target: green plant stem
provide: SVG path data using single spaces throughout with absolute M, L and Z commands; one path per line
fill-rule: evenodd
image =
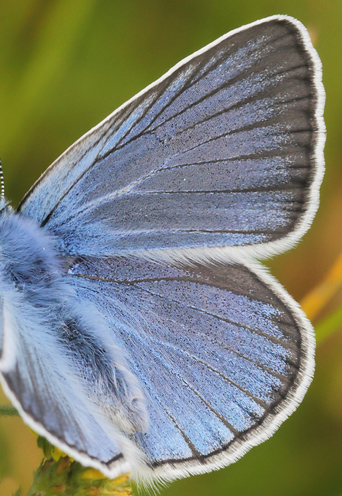
M 342 307 L 339 307 L 319 322 L 315 327 L 317 340 L 317 344 L 320 344 L 330 337 L 333 333 L 342 329 Z
M 17 410 L 12 406 L 8 405 L 0 405 L 0 416 L 19 416 L 19 414 Z

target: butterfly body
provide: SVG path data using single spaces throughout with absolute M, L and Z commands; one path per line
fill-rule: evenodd
M 140 478 L 158 477 L 168 479 L 209 471 L 232 463 L 253 446 L 268 438 L 300 403 L 312 378 L 314 363 L 313 329 L 295 302 L 257 260 L 291 247 L 308 229 L 318 205 L 318 190 L 323 174 L 324 125 L 322 116 L 324 99 L 319 59 L 302 24 L 287 16 L 275 16 L 235 30 L 175 66 L 166 75 L 117 110 L 67 150 L 36 183 L 15 212 L 2 201 L 0 217 L 0 270 L 2 317 L 0 367 L 2 386 L 27 423 L 66 453 L 112 477 L 127 469 Z
M 101 324 L 101 317 L 94 306 L 86 316 L 77 298 L 68 273 L 68 267 L 70 260 L 57 251 L 53 238 L 33 221 L 13 212 L 9 206 L 2 208 L 0 216 L 0 226 L 2 298 L 2 316 L 7 333 L 12 331 L 14 348 L 11 352 L 12 357 L 16 355 L 15 343 L 19 346 L 25 340 L 30 341 L 30 335 L 40 329 L 47 329 L 38 337 L 38 342 L 44 343 L 50 333 L 56 345 L 68 350 L 68 358 L 63 365 L 65 374 L 79 375 L 81 380 L 90 382 L 94 386 L 90 392 L 84 388 L 84 393 L 92 396 L 92 400 L 101 405 L 102 412 L 124 431 L 131 432 L 147 430 L 147 415 L 142 395 L 137 381 L 129 371 L 125 369 L 124 360 L 120 352 L 115 354 L 115 343 L 106 344 L 104 337 L 102 343 L 97 340 L 96 346 L 92 341 Z M 112 399 L 116 390 L 121 391 L 125 399 L 122 405 Z M 29 398 L 29 405 L 23 404 L 34 416 L 36 407 Z M 55 362 L 56 349 L 51 349 L 51 365 Z M 12 367 L 13 363 L 8 359 L 7 367 Z M 11 316 L 11 322 L 7 321 L 7 316 Z M 55 363 L 56 372 L 60 365 Z M 5 372 L 6 365 L 2 364 Z
M 61 283 L 61 263 L 55 250 L 51 237 L 35 223 L 33 219 L 28 219 L 14 212 L 10 206 L 6 205 L 4 200 L 5 207 L 1 208 L 0 217 L 0 239 L 2 258 L 2 271 L 3 279 L 26 300 L 37 306 L 37 310 L 41 307 L 47 307 L 55 304 L 56 295 L 64 294 L 59 287 Z M 38 301 L 32 297 L 33 293 L 38 296 Z

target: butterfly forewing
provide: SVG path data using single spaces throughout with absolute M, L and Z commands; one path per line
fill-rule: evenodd
M 284 18 L 265 21 L 227 36 L 176 66 L 173 70 L 116 112 L 75 144 L 52 166 L 25 199 L 20 208 L 25 215 L 32 216 L 63 240 L 65 250 L 76 255 L 108 255 L 152 249 L 264 245 L 280 240 L 302 227 L 307 215 L 309 198 L 317 170 L 315 149 L 320 138 L 320 117 L 317 112 L 319 84 L 315 75 L 318 63 L 304 35 L 291 20 Z

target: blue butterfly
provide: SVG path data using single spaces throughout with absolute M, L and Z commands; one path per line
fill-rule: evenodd
M 48 168 L 14 212 L 2 195 L 0 206 L 0 353 L 1 382 L 7 395 L 30 427 L 81 463 L 100 469 L 109 478 L 130 470 L 135 477 L 172 479 L 209 471 L 232 463 L 254 446 L 267 439 L 300 403 L 312 378 L 314 366 L 314 331 L 299 306 L 257 260 L 279 253 L 295 244 L 310 226 L 318 206 L 319 189 L 323 174 L 325 130 L 323 119 L 324 96 L 320 61 L 302 24 L 289 16 L 273 16 L 234 30 L 184 60 L 88 132 Z

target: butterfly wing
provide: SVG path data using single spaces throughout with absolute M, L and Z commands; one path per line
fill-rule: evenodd
M 116 360 L 113 340 L 105 346 L 106 327 L 101 329 L 101 317 L 92 306 L 85 308 L 72 298 L 68 284 L 64 287 L 70 307 L 42 308 L 37 302 L 37 296 L 32 295 L 36 305 L 13 290 L 2 280 L 2 311 L 3 335 L 0 357 L 1 383 L 6 393 L 30 427 L 67 453 L 84 464 L 100 469 L 106 474 L 114 476 L 130 468 L 123 455 L 128 450 L 131 462 L 135 457 L 138 466 L 143 455 L 121 432 L 125 430 L 146 430 L 146 425 L 139 421 L 139 398 L 137 381 L 128 372 L 122 352 Z M 135 401 L 135 417 L 130 408 L 129 387 Z M 53 289 L 48 300 L 53 300 Z M 117 422 L 124 416 L 125 422 Z
M 133 436 L 134 441 L 147 457 L 146 475 L 152 471 L 165 478 L 183 477 L 187 474 L 204 472 L 232 463 L 252 446 L 268 438 L 301 401 L 313 374 L 314 339 L 311 326 L 290 296 L 258 264 L 248 267 L 244 264 L 203 266 L 199 264 L 179 267 L 171 266 L 166 263 L 121 257 L 106 260 L 84 259 L 77 262 L 70 270 L 79 299 L 88 304 L 95 303 L 106 321 L 116 343 L 126 352 L 131 370 L 140 378 L 147 402 L 151 425 L 146 433 L 138 433 Z
M 173 249 L 173 254 L 179 257 L 183 249 L 195 248 L 195 258 L 207 253 L 208 247 L 226 247 L 225 254 L 235 254 L 242 250 L 261 256 L 283 250 L 299 238 L 308 227 L 317 207 L 319 186 L 323 171 L 324 124 L 322 118 L 324 94 L 321 81 L 320 62 L 304 27 L 292 18 L 277 16 L 235 30 L 178 64 L 162 78 L 120 108 L 73 145 L 50 167 L 24 199 L 19 209 L 23 214 L 34 218 L 61 239 L 61 249 L 74 255 L 104 256 L 147 250 Z
M 113 427 L 109 429 L 111 435 L 105 432 L 103 418 L 96 414 L 94 406 L 87 397 L 84 389 L 67 359 L 68 349 L 64 347 L 49 335 L 50 329 L 36 327 L 32 328 L 29 324 L 21 325 L 6 312 L 4 322 L 6 342 L 5 348 L 8 356 L 8 350 L 15 348 L 15 355 L 10 363 L 1 361 L 1 383 L 8 396 L 31 428 L 48 439 L 55 445 L 78 460 L 87 465 L 94 465 L 101 469 L 103 463 L 123 465 L 123 456 L 115 438 Z
M 53 234 L 59 249 L 71 265 L 69 278 L 84 309 L 93 304 L 105 320 L 114 342 L 126 356 L 129 371 L 140 380 L 150 420 L 148 431 L 120 432 L 130 465 L 136 470 L 133 453 L 144 452 L 148 462 L 142 472 L 170 478 L 211 470 L 234 461 L 252 446 L 267 438 L 301 401 L 313 371 L 312 327 L 285 291 L 256 264 L 247 266 L 242 255 L 264 256 L 290 245 L 307 229 L 317 207 L 318 189 L 322 176 L 324 129 L 322 114 L 324 100 L 318 59 L 303 25 L 288 17 L 277 16 L 246 26 L 227 35 L 177 65 L 174 69 L 119 109 L 65 152 L 47 171 L 26 196 L 18 210 Z M 222 255 L 234 258 L 235 265 L 206 267 L 200 259 Z M 193 266 L 171 266 L 160 250 L 168 250 L 172 258 L 191 257 L 197 261 Z M 105 473 L 114 474 L 102 453 L 97 460 Z M 48 422 L 41 413 L 40 424 Z M 224 246 L 224 252 L 211 251 Z M 73 395 L 69 390 L 65 402 Z M 54 386 L 46 383 L 49 392 Z

